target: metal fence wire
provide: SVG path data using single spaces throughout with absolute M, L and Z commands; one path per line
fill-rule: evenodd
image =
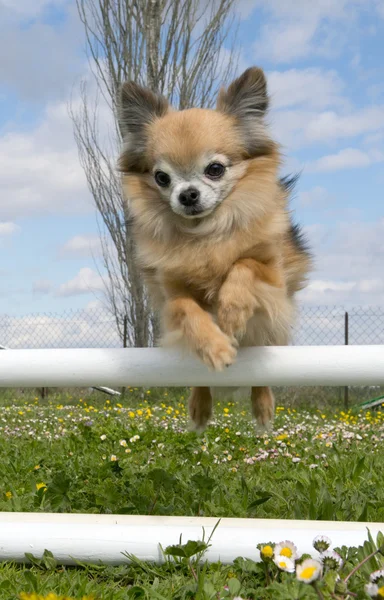
M 85 348 L 98 347 L 103 348 L 121 347 L 126 345 L 119 334 L 115 317 L 105 310 L 85 309 L 77 311 L 68 311 L 61 313 L 34 314 L 23 316 L 0 315 L 0 345 L 7 349 L 68 348 Z M 346 308 L 339 306 L 301 306 L 293 336 L 292 343 L 296 345 L 384 344 L 384 309 L 377 307 L 362 307 Z M 293 405 L 308 404 L 314 401 L 318 406 L 331 405 L 337 407 L 348 406 L 384 394 L 384 389 L 375 386 L 350 388 L 330 388 L 326 386 L 313 388 L 279 388 L 275 390 L 278 402 Z M 27 390 L 1 390 L 0 399 L 21 394 L 28 394 Z M 48 390 L 39 390 L 38 394 L 46 394 Z M 124 324 L 120 324 L 120 331 L 124 331 Z M 88 391 L 80 390 L 83 395 Z M 72 390 L 72 396 L 77 392 Z

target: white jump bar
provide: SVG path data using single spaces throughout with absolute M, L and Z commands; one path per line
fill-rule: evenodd
M 31 513 L 0 513 L 0 561 L 26 562 L 25 552 L 41 557 L 45 549 L 49 549 L 60 564 L 73 564 L 76 560 L 89 563 L 121 564 L 127 561 L 122 553 L 127 552 L 144 561 L 163 562 L 163 556 L 160 548 L 179 543 L 180 534 L 184 544 L 189 540 L 202 540 L 204 527 L 206 540 L 219 520 L 215 518 L 100 515 Z M 227 564 L 240 556 L 259 561 L 259 553 L 256 548 L 258 543 L 275 542 L 290 540 L 296 544 L 300 553 L 315 553 L 311 543 L 316 535 L 325 535 L 331 538 L 334 547 L 345 545 L 350 546 L 363 544 L 367 537 L 367 527 L 375 539 L 378 531 L 384 531 L 384 523 L 369 523 L 244 519 L 229 519 L 222 519 L 214 534 L 206 557 L 209 562 L 221 561 Z
M 297 386 L 314 385 L 340 386 L 349 385 L 384 385 L 384 345 L 365 346 L 305 346 L 248 348 L 240 350 L 235 364 L 221 372 L 212 372 L 195 358 L 181 352 L 157 348 L 103 349 L 52 349 L 15 350 L 0 353 L 0 387 L 46 387 L 141 386 L 232 386 L 293 385 Z

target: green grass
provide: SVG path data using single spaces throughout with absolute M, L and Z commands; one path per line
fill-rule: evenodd
M 272 518 L 384 521 L 384 487 L 382 481 L 384 469 L 384 411 L 361 414 L 278 408 L 274 432 L 256 439 L 247 404 L 219 403 L 215 408 L 215 420 L 202 437 L 187 431 L 185 390 L 131 390 L 120 406 L 97 394 L 86 401 L 66 395 L 55 398 L 43 405 L 37 400 L 24 401 L 8 399 L 0 408 L 0 511 L 36 511 Z M 289 598 L 278 591 L 266 592 L 257 565 L 248 574 L 243 567 L 213 565 L 202 571 L 197 582 L 190 565 L 170 563 L 163 567 L 136 565 L 71 569 L 47 568 L 42 565 L 31 568 L 3 565 L 0 569 L 0 598 L 16 598 L 19 591 L 53 592 L 79 597 L 90 594 L 104 598 L 134 598 L 131 585 L 138 586 L 136 597 L 161 598 L 210 598 L 201 591 L 207 582 L 214 586 L 215 594 L 223 589 L 231 574 L 241 582 L 241 593 L 250 598 Z M 304 584 L 305 596 L 299 590 L 292 598 L 310 598 L 314 588 Z M 295 576 L 279 574 L 275 583 L 284 586 L 284 578 Z M 262 585 L 260 593 L 252 590 L 252 586 Z M 361 598 L 367 598 L 356 583 Z

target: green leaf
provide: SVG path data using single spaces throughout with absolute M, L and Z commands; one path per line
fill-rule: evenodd
M 8 579 L 4 580 L 0 583 L 0 590 L 9 590 L 11 586 L 11 581 Z
M 368 512 L 369 502 L 365 502 L 364 506 L 358 518 L 357 519 L 358 522 L 366 522 L 368 519 Z
M 141 598 L 145 598 L 146 594 L 145 589 L 139 586 L 133 586 L 128 590 L 127 597 L 135 600 Z
M 239 580 L 235 578 L 231 578 L 228 582 L 228 587 L 230 592 L 232 596 L 238 596 L 241 588 L 241 584 Z
M 377 535 L 377 540 L 376 544 L 379 549 L 380 547 L 380 552 L 384 551 L 381 549 L 384 548 L 384 534 L 380 531 Z
M 364 468 L 365 462 L 365 456 L 362 456 L 357 462 L 353 470 L 352 476 L 352 480 L 355 481 L 359 476 L 362 472 Z
M 208 476 L 198 473 L 191 478 L 191 481 L 198 490 L 202 493 L 210 496 L 212 492 L 216 485 L 216 481 Z
M 217 596 L 217 595 L 215 587 L 211 582 L 208 581 L 204 583 L 204 587 L 203 588 L 206 595 L 209 599 L 218 597 Z
M 24 571 L 24 577 L 31 587 L 33 592 L 38 592 L 38 581 L 36 575 L 29 570 L 25 570 L 27 571 Z
M 272 496 L 271 494 L 267 494 L 255 500 L 248 505 L 248 511 L 267 502 Z
M 169 546 L 165 549 L 164 554 L 171 556 L 185 558 L 190 558 L 195 555 L 205 551 L 207 548 L 207 544 L 201 541 L 193 541 L 189 540 L 186 544 L 182 545 L 181 544 L 177 545 Z
M 153 483 L 154 488 L 158 489 L 162 488 L 168 490 L 172 490 L 176 482 L 177 481 L 175 477 L 163 469 L 159 468 L 155 468 L 148 473 L 148 477 Z
M 47 570 L 52 570 L 56 569 L 57 563 L 57 562 L 53 555 L 50 551 L 45 549 L 43 554 L 42 561 L 44 564 Z
M 42 559 L 40 559 L 36 557 L 31 553 L 25 553 L 25 556 L 30 563 L 39 568 L 43 567 L 42 566 Z

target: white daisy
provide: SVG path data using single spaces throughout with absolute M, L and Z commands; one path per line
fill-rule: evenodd
M 367 594 L 373 598 L 375 598 L 379 595 L 378 594 L 379 589 L 377 584 L 374 583 L 370 583 L 365 586 L 365 590 Z
M 324 567 L 333 570 L 340 569 L 343 565 L 343 561 L 340 555 L 334 551 L 330 550 L 326 550 L 320 554 L 320 558 Z
M 321 553 L 324 552 L 329 549 L 332 543 L 329 537 L 321 535 L 315 537 L 313 541 L 313 545 L 316 550 Z
M 275 558 L 284 557 L 288 558 L 293 561 L 298 557 L 298 552 L 296 546 L 290 541 L 286 540 L 277 544 L 274 549 L 274 554 Z
M 377 583 L 378 581 L 382 579 L 384 584 L 384 569 L 379 569 L 381 570 L 377 570 L 370 574 L 370 581 L 373 583 Z
M 321 563 L 316 560 L 312 559 L 306 559 L 301 563 L 296 566 L 296 575 L 298 580 L 306 583 L 310 583 L 314 581 L 319 578 L 322 572 L 322 567 Z
M 275 556 L 273 560 L 277 567 L 281 570 L 289 573 L 293 573 L 295 569 L 295 565 L 293 560 L 284 556 Z

